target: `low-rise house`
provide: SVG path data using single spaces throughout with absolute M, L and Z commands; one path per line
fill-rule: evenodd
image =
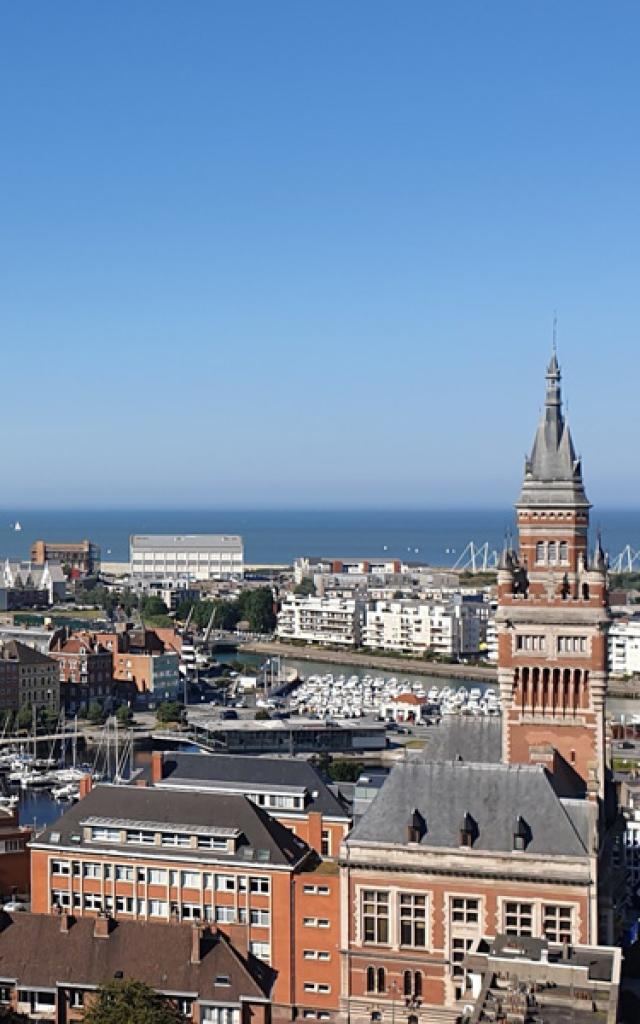
M 90 920 L 63 912 L 52 915 L 26 913 L 10 914 L 0 909 L 0 1005 L 26 1015 L 30 1019 L 55 1022 L 80 1021 L 99 988 L 118 979 L 142 981 L 162 995 L 195 1024 L 267 1024 L 271 1019 L 270 997 L 273 974 L 251 956 L 241 955 L 224 933 L 213 926 L 183 925 L 165 926 L 145 921 L 123 922 L 102 914 Z

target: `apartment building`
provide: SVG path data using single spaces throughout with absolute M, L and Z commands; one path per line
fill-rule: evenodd
M 59 667 L 62 704 L 67 712 L 74 714 L 95 702 L 109 705 L 114 698 L 113 671 L 113 654 L 87 633 L 77 633 L 66 637 L 60 637 L 54 643 L 50 651 L 50 657 L 56 661 Z
M 100 560 L 101 556 L 99 546 L 86 539 L 78 542 L 53 542 L 42 540 L 36 540 L 31 547 L 30 555 L 32 563 L 41 564 L 48 562 L 56 562 L 69 569 L 72 578 L 95 575 L 100 571 Z
M 615 618 L 609 630 L 609 644 L 608 648 L 609 664 L 609 670 L 611 674 L 620 677 L 631 676 L 640 674 L 640 616 L 632 616 L 623 618 Z
M 202 581 L 242 577 L 244 573 L 244 550 L 242 537 L 235 535 L 198 534 L 194 535 L 133 535 L 130 539 L 130 570 L 133 577 L 168 578 L 172 579 L 183 578 Z
M 356 597 L 321 597 L 290 594 L 284 598 L 278 615 L 277 634 L 283 640 L 303 640 L 320 644 L 356 647 L 360 645 L 365 615 L 365 601 Z
M 469 998 L 468 973 L 462 961 L 475 940 L 485 933 L 544 937 L 555 942 L 597 942 L 597 804 L 559 797 L 546 770 L 540 765 L 477 764 L 451 761 L 440 763 L 399 763 L 344 843 L 341 858 L 343 989 L 342 1010 L 354 1024 L 365 1024 L 390 1016 L 393 1004 L 405 1000 L 416 1022 L 453 1021 Z
M 32 837 L 32 827 L 19 824 L 19 811 L 0 806 L 0 901 L 7 902 L 12 899 L 26 897 L 30 889 L 30 854 L 28 845 Z
M 25 1015 L 25 1019 L 67 1024 L 83 1021 L 98 988 L 117 979 L 140 980 L 164 996 L 193 1024 L 269 1024 L 272 976 L 241 952 L 214 926 L 179 924 L 165 926 L 147 921 L 126 921 L 99 914 L 93 920 L 64 912 L 48 915 L 28 913 L 10 914 L 0 909 L 0 956 L 4 975 L 0 989 L 1 1007 Z
M 175 696 L 180 687 L 180 654 L 176 648 L 181 646 L 181 638 L 177 638 L 174 629 L 153 630 L 142 627 L 135 627 L 108 633 L 104 632 L 92 634 L 94 641 L 106 649 L 112 656 L 112 674 L 115 682 L 130 687 L 139 700 L 145 701 L 150 698 L 167 699 Z
M 14 640 L 9 640 L 0 645 L 0 661 L 12 666 L 10 674 L 12 682 L 7 685 L 4 698 L 9 699 L 9 691 L 15 692 L 15 702 L 13 710 L 17 710 L 23 706 L 47 708 L 57 713 L 60 705 L 60 682 L 57 662 L 40 651 Z M 13 689 L 17 679 L 17 690 Z
M 460 650 L 460 619 L 455 616 L 450 606 L 440 603 L 397 599 L 374 601 L 366 610 L 362 636 L 362 645 L 370 648 L 408 653 L 422 654 L 428 650 L 444 655 L 454 655 Z

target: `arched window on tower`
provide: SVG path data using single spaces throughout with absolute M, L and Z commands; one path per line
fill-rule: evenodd
M 545 542 L 540 541 L 536 543 L 536 564 L 544 564 L 545 560 Z
M 557 564 L 557 545 L 555 541 L 551 541 L 548 545 L 548 561 L 551 566 Z
M 413 995 L 412 988 L 412 972 L 408 970 L 405 970 L 403 976 L 403 993 L 405 997 L 410 997 Z
M 413 993 L 414 997 L 419 998 L 422 996 L 422 971 L 414 971 L 414 988 Z
M 582 586 L 582 596 L 584 600 L 589 600 L 590 593 L 589 590 L 589 584 L 585 582 Z
M 375 992 L 375 968 L 371 966 L 367 968 L 366 975 L 366 988 L 367 992 Z
M 378 993 L 384 993 L 386 990 L 386 972 L 384 968 L 380 967 L 377 971 L 377 989 Z
M 565 541 L 561 541 L 559 547 L 559 557 L 560 563 L 564 565 L 568 564 L 568 543 Z

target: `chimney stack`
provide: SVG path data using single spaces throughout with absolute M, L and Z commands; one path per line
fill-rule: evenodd
M 151 782 L 154 784 L 161 781 L 163 777 L 163 755 L 161 751 L 153 751 L 151 757 Z
M 111 918 L 108 913 L 99 912 L 95 920 L 94 929 L 94 938 L 108 938 L 111 930 Z
M 84 798 L 91 792 L 92 788 L 92 775 L 88 773 L 81 777 L 79 784 L 79 795 L 80 799 Z
M 191 932 L 191 959 L 190 957 L 191 964 L 199 964 L 201 961 L 201 930 L 199 924 L 195 923 L 193 924 Z

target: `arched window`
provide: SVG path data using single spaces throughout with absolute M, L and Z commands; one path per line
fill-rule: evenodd
M 386 990 L 386 973 L 384 968 L 378 968 L 377 975 L 377 989 L 378 993 L 384 993 Z
M 541 564 L 545 562 L 545 543 L 541 541 L 536 543 L 536 563 Z
M 375 969 L 371 966 L 367 968 L 366 975 L 366 986 L 367 992 L 375 992 Z
M 566 541 L 562 541 L 559 546 L 560 558 L 560 562 L 563 564 L 568 564 L 568 544 Z
M 422 975 L 421 971 L 414 971 L 414 990 L 413 992 L 414 996 L 418 998 L 422 996 Z
M 548 545 L 548 558 L 549 564 L 554 565 L 557 563 L 557 546 L 555 541 L 551 541 Z
M 408 997 L 412 996 L 412 971 L 406 970 L 403 975 L 403 994 Z
M 407 1024 L 418 1024 L 418 1016 L 414 1014 L 410 1015 L 409 1015 L 407 1020 Z
M 582 595 L 584 600 L 589 600 L 589 584 L 585 582 L 582 586 Z

